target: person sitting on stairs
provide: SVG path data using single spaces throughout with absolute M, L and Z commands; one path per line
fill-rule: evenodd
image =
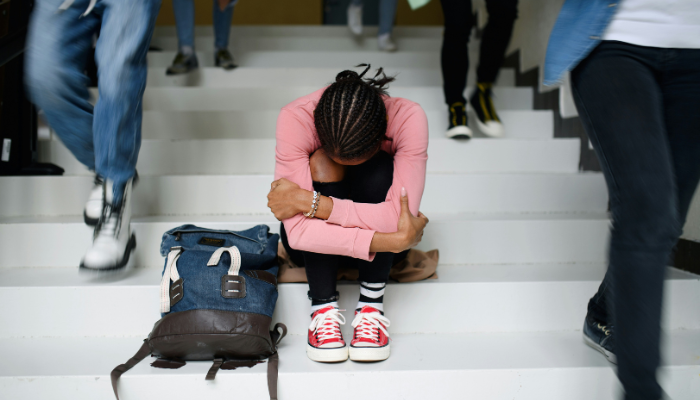
M 371 66 L 362 64 L 367 67 L 362 74 L 347 70 L 338 74 L 332 85 L 296 100 L 283 108 L 278 118 L 275 178 L 268 196 L 268 205 L 278 220 L 282 221 L 281 232 L 282 242 L 293 262 L 306 268 L 311 304 L 311 324 L 308 331 L 307 354 L 310 359 L 321 362 L 360 361 L 380 361 L 389 357 L 390 349 L 388 328 L 390 323 L 383 309 L 384 290 L 397 255 L 420 242 L 428 219 L 418 211 L 425 184 L 428 138 L 427 118 L 420 105 L 405 99 L 388 97 L 384 86 L 393 80 L 379 70 L 373 79 L 362 79 Z M 360 298 L 354 313 L 354 337 L 348 348 L 339 328 L 346 320 L 338 308 L 337 275 L 340 265 L 359 268 Z
M 194 15 L 194 0 L 173 0 L 173 9 L 175 16 L 178 39 L 178 52 L 171 66 L 167 68 L 166 75 L 185 74 L 199 67 L 195 51 L 194 38 L 195 34 Z M 234 7 L 238 0 L 213 0 L 213 24 L 215 40 L 215 51 L 214 58 L 215 66 L 220 67 L 226 70 L 231 70 L 237 67 L 228 47 Z
M 135 169 L 141 142 L 142 100 L 146 83 L 147 69 L 146 58 L 161 0 L 72 0 L 38 0 L 35 5 L 29 29 L 26 63 L 27 86 L 33 102 L 43 110 L 49 124 L 76 158 L 96 175 L 95 184 L 84 210 L 84 218 L 87 225 L 95 226 L 92 245 L 83 258 L 80 268 L 101 271 L 119 269 L 125 266 L 136 244 L 130 225 L 132 189 L 136 175 Z M 99 99 L 94 107 L 90 102 L 89 79 L 84 73 L 87 56 L 91 53 L 93 38 L 99 28 L 100 36 L 96 43 L 95 56 L 98 66 L 98 81 Z
M 506 132 L 493 104 L 492 89 L 504 60 L 505 53 L 512 35 L 514 23 L 517 18 L 517 8 L 518 0 L 485 0 L 489 17 L 481 39 L 479 61 L 477 72 L 477 86 L 471 95 L 468 103 L 464 96 L 469 68 L 468 42 L 475 19 L 472 13 L 472 0 L 441 0 L 445 26 L 441 56 L 444 95 L 448 108 L 448 125 L 447 138 L 468 139 L 474 135 L 468 124 L 467 103 L 476 118 L 475 125 L 479 132 L 490 137 L 502 137 Z

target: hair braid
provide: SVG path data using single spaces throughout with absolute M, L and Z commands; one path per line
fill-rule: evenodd
M 323 148 L 328 154 L 343 160 L 353 160 L 365 157 L 377 151 L 386 137 L 387 122 L 386 117 L 386 110 L 382 96 L 388 96 L 386 85 L 395 79 L 387 76 L 380 67 L 373 78 L 363 78 L 370 68 L 370 64 L 361 64 L 356 67 L 366 67 L 362 74 L 349 70 L 341 71 L 336 77 L 336 81 L 327 88 L 321 97 L 314 113 L 314 121 L 318 136 Z

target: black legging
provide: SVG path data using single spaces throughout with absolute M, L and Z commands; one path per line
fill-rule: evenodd
M 472 0 L 441 0 L 445 25 L 441 59 L 444 87 L 445 100 L 448 105 L 458 102 L 466 103 L 463 93 L 466 87 L 467 75 L 469 67 L 469 59 L 467 46 L 473 25 Z M 503 62 L 506 50 L 511 38 L 514 23 L 517 18 L 517 0 L 486 0 L 489 19 L 483 33 L 480 49 L 480 56 L 477 77 L 478 82 L 494 83 Z
M 353 267 L 359 269 L 359 281 L 371 283 L 384 283 L 388 281 L 390 269 L 395 262 L 405 257 L 405 253 L 400 254 L 388 253 L 376 253 L 374 260 L 370 262 L 345 256 L 322 254 L 292 249 L 289 245 L 283 224 L 280 231 L 282 242 L 292 261 L 299 266 L 305 266 L 310 289 L 309 294 L 313 300 L 323 300 L 332 299 L 336 294 L 336 285 L 338 268 L 342 266 L 347 267 Z M 342 182 L 320 183 L 314 181 L 314 189 L 320 192 L 325 196 L 330 196 L 341 199 L 349 199 L 359 203 L 380 203 L 386 200 L 387 194 L 393 182 L 393 157 L 381 150 L 378 154 L 363 164 L 347 167 L 345 178 Z

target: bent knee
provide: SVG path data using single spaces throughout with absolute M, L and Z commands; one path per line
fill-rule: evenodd
M 634 203 L 628 202 L 624 205 L 613 206 L 612 214 L 615 240 L 620 241 L 630 246 L 650 249 L 663 248 L 674 245 L 681 233 L 682 229 L 678 212 L 674 197 L 661 194 L 639 196 Z
M 312 179 L 315 182 L 327 183 L 330 182 L 340 182 L 345 178 L 346 166 L 337 163 L 327 156 L 323 150 L 319 149 L 312 154 L 310 158 L 310 167 Z
M 26 73 L 26 86 L 33 102 L 43 109 L 60 107 L 63 103 L 70 102 L 66 99 L 76 95 L 76 92 L 81 90 L 86 91 L 87 79 L 80 71 L 71 71 L 63 66 L 57 65 L 47 62 L 42 62 L 36 59 L 27 64 Z

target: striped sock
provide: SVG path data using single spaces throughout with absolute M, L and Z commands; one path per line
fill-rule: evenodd
M 386 283 L 373 283 L 361 282 L 360 293 L 360 297 L 358 302 L 357 309 L 360 309 L 365 306 L 370 306 L 375 308 L 378 310 L 383 312 L 383 299 Z

